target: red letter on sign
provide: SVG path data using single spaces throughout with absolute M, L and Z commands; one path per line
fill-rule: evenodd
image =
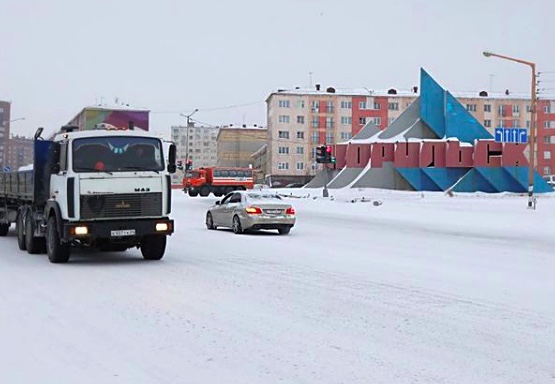
M 525 150 L 527 146 L 526 144 L 510 143 L 505 143 L 503 147 L 502 159 L 501 160 L 502 166 L 515 166 L 526 167 L 529 165 L 528 160 L 524 154 L 524 150 Z
M 446 166 L 446 142 L 428 142 L 424 141 L 422 145 L 420 156 L 420 164 L 419 162 L 421 168 L 426 168 L 430 167 L 443 168 Z
M 420 142 L 399 142 L 396 146 L 395 154 L 394 159 L 394 166 L 397 168 L 419 168 Z
M 474 148 L 470 145 L 461 147 L 460 142 L 458 141 L 451 141 L 447 140 L 446 161 L 446 167 L 450 167 L 457 168 L 462 167 L 469 168 L 473 167 L 473 156 Z
M 394 143 L 375 143 L 372 145 L 371 156 L 371 168 L 381 168 L 384 162 L 394 162 Z
M 491 140 L 478 140 L 476 145 L 474 163 L 474 167 L 501 167 L 501 156 L 503 149 L 502 143 Z

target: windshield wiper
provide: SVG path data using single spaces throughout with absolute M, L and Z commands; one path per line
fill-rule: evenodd
M 156 174 L 160 174 L 158 170 L 150 169 L 144 167 L 134 166 L 124 166 L 119 168 L 119 169 L 124 170 L 128 170 L 145 171 L 152 171 L 158 173 Z
M 113 175 L 113 172 L 104 170 L 100 170 L 92 167 L 79 167 L 75 170 L 74 168 L 74 171 L 78 173 L 84 171 L 100 172 L 105 173 L 112 175 Z

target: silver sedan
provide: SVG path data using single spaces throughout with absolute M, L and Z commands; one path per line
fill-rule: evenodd
M 236 191 L 228 194 L 209 208 L 206 214 L 206 224 L 207 228 L 212 230 L 218 227 L 225 227 L 232 228 L 235 234 L 239 234 L 248 230 L 271 229 L 277 229 L 281 235 L 288 234 L 295 223 L 295 211 L 293 207 L 277 195 L 264 191 Z

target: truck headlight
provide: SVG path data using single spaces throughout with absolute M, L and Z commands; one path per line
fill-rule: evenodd
M 87 226 L 76 226 L 75 228 L 74 226 L 74 231 L 75 235 L 76 235 L 82 236 L 90 234 Z
M 169 230 L 169 227 L 168 223 L 156 223 L 156 228 L 155 226 L 156 231 L 160 232 L 164 232 Z

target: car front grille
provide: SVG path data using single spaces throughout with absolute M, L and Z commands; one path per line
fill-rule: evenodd
M 117 218 L 130 217 L 137 217 L 162 216 L 162 193 L 135 193 L 133 194 L 120 194 L 98 195 L 85 195 L 80 197 L 80 213 L 81 219 Z

